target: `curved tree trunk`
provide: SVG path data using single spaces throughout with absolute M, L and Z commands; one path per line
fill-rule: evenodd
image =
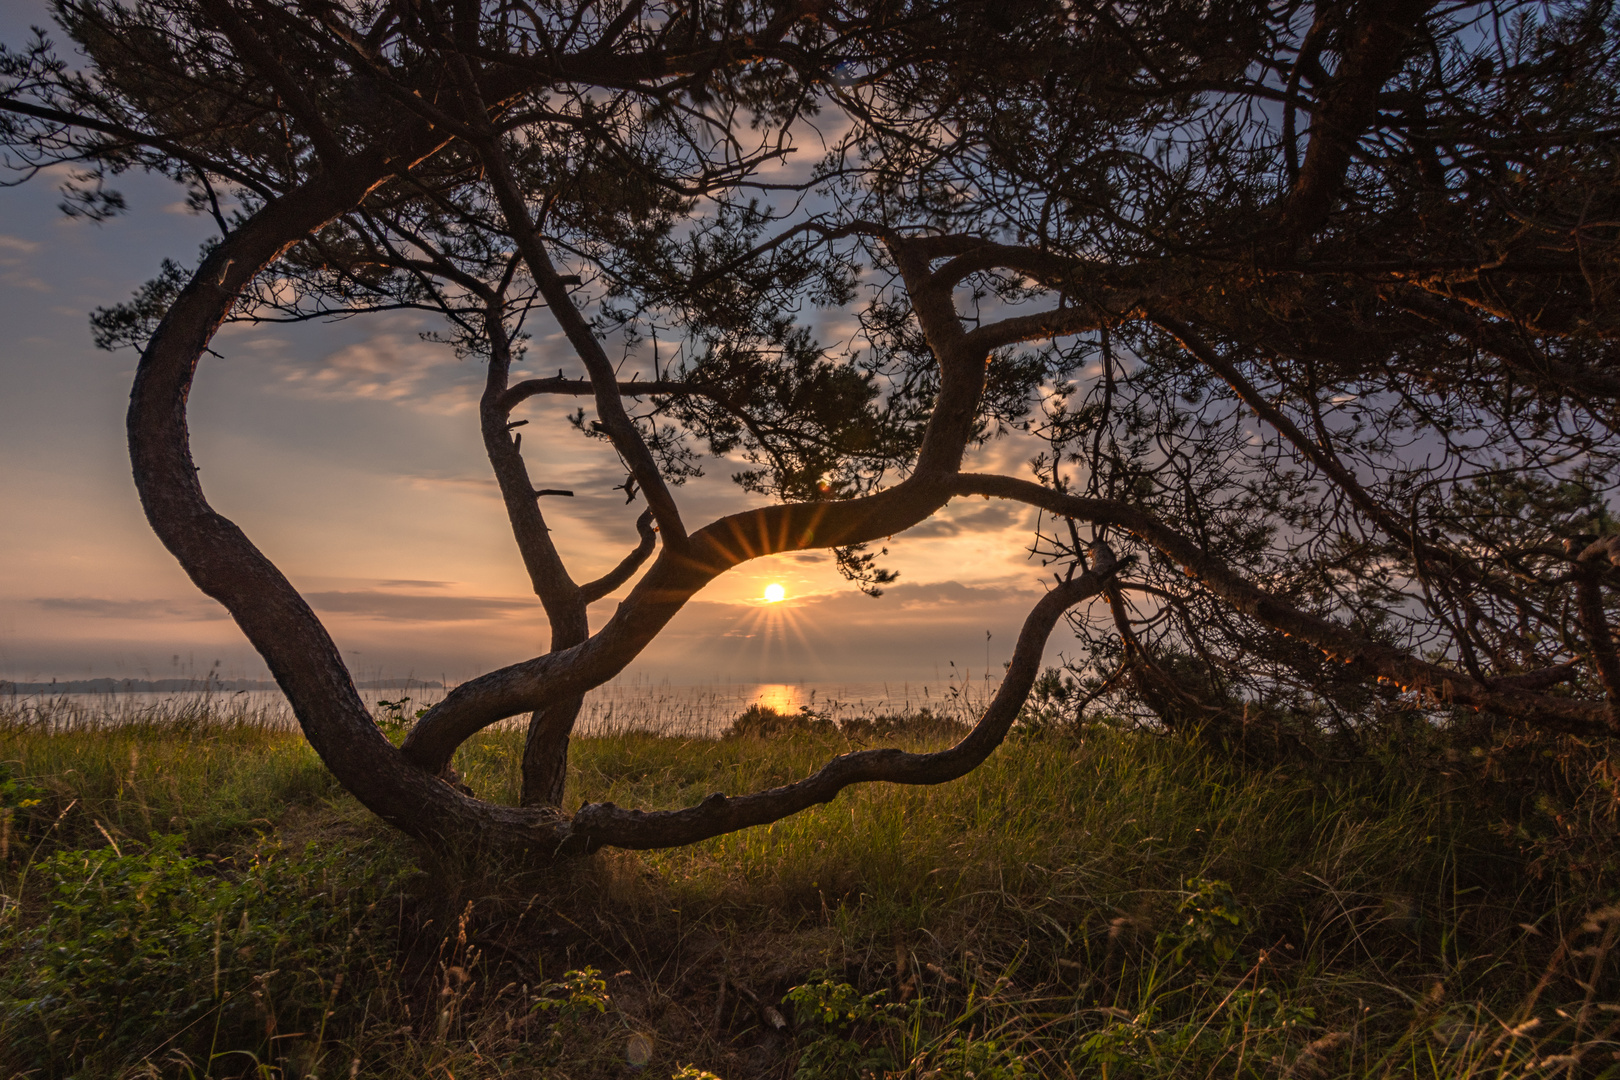
M 204 497 L 190 452 L 185 410 L 196 363 L 241 291 L 263 267 L 287 248 L 359 202 L 392 169 L 381 154 L 354 159 L 342 175 L 321 175 L 261 209 L 211 252 L 171 306 L 142 355 L 132 391 L 127 423 L 134 478 L 146 515 L 155 532 L 200 589 L 224 605 L 264 659 L 289 700 L 308 740 L 342 785 L 385 820 L 418 837 L 500 835 L 527 845 L 555 845 L 555 823 L 545 818 L 473 801 L 410 762 L 390 745 L 372 719 L 325 628 L 290 583 L 232 522 L 213 511 Z
M 1312 441 L 1200 336 L 1205 305 L 1215 304 L 1210 265 L 1296 272 L 1294 248 L 1334 216 L 1358 142 L 1375 126 L 1383 96 L 1432 6 L 1427 0 L 1376 0 L 1352 10 L 1333 75 L 1313 88 L 1312 135 L 1303 163 L 1289 165 L 1290 191 L 1254 238 L 1276 252 L 1217 265 L 1193 254 L 1115 264 L 1103 258 L 1004 245 L 973 236 L 904 236 L 885 223 L 839 226 L 887 245 L 940 376 L 911 474 L 893 488 L 850 501 L 768 506 L 733 515 L 689 532 L 645 434 L 621 399 L 628 393 L 553 263 L 530 210 L 535 201 L 505 160 L 502 139 L 527 137 L 507 122 L 522 89 L 590 81 L 663 100 L 679 78 L 747 60 L 809 13 L 795 9 L 755 34 L 722 37 L 687 55 L 655 47 L 621 56 L 611 42 L 638 17 L 630 7 L 601 47 L 543 62 L 527 52 L 486 64 L 477 45 L 476 8 L 458 9 L 455 40 L 424 36 L 411 49 L 446 49 L 444 67 L 393 85 L 400 109 L 379 127 L 333 127 L 250 23 L 218 4 L 206 5 L 245 67 L 260 69 L 313 151 L 295 151 L 287 169 L 324 169 L 238 224 L 206 258 L 170 308 L 142 354 L 129 405 L 128 430 L 135 483 L 151 526 L 200 589 L 226 606 L 286 693 L 309 741 L 343 786 L 384 819 L 421 839 L 522 849 L 547 857 L 610 845 L 641 848 L 677 845 L 784 817 L 860 782 L 936 783 L 965 774 L 1003 740 L 1036 676 L 1046 638 L 1066 609 L 1108 588 L 1113 564 L 1057 584 L 1028 615 L 1001 689 L 977 726 L 956 746 L 932 755 L 877 749 L 839 757 L 800 782 L 735 798 L 715 794 L 696 807 L 647 814 L 594 803 L 569 819 L 560 812 L 569 738 L 585 693 L 621 672 L 701 588 L 729 569 L 760 555 L 861 544 L 909 529 L 961 494 L 1011 498 L 1065 517 L 1119 526 L 1196 578 L 1207 592 L 1233 610 L 1432 701 L 1493 709 L 1584 734 L 1620 731 L 1620 664 L 1605 591 L 1619 554 L 1607 538 L 1577 557 L 1579 626 L 1609 697 L 1603 703 L 1535 692 L 1567 678 L 1571 665 L 1497 678 L 1450 669 L 1282 601 L 1140 506 L 1076 496 L 1009 476 L 962 475 L 964 451 L 979 435 L 987 366 L 1000 348 L 1089 331 L 1122 319 L 1158 319 L 1375 523 L 1425 564 L 1453 557 L 1378 505 L 1347 462 Z M 584 586 L 572 580 L 551 541 L 508 417 L 515 402 L 499 299 L 488 295 L 493 362 L 480 413 L 483 436 L 531 582 L 552 624 L 550 651 L 454 687 L 395 750 L 377 729 L 327 631 L 292 585 L 237 527 L 207 504 L 190 451 L 185 409 L 197 361 L 243 291 L 286 250 L 358 206 L 382 183 L 408 174 L 453 140 L 461 141 L 455 171 L 490 186 L 515 246 L 588 373 L 599 422 L 644 493 L 664 546 L 612 618 L 592 636 L 587 606 L 634 576 L 657 548 L 648 516 L 637 522 L 642 541 L 612 573 Z M 479 729 L 530 712 L 521 808 L 473 800 L 445 780 L 455 749 Z M 1544 363 L 1507 331 L 1541 323 L 1470 291 L 1440 294 L 1503 319 L 1479 325 L 1402 287 L 1402 305 L 1558 388 L 1576 385 L 1581 367 Z M 975 273 L 1014 270 L 1058 294 L 1054 309 L 986 321 L 957 314 L 957 298 Z M 167 142 L 101 124 L 113 141 L 84 150 L 84 160 L 129 164 L 122 140 L 162 148 Z M 348 156 L 338 131 L 377 130 L 385 146 Z M 74 123 L 69 114 L 6 102 L 56 123 Z M 215 167 L 181 156 L 200 179 Z M 1588 274 L 1584 258 L 1558 272 Z
M 557 700 L 532 713 L 528 727 L 522 763 L 521 806 L 563 806 L 568 766 L 569 741 L 583 704 L 583 695 Z M 553 649 L 582 643 L 588 636 L 586 610 L 589 604 L 610 594 L 627 581 L 653 552 L 656 542 L 652 511 L 648 508 L 635 522 L 641 539 L 638 544 L 610 573 L 579 588 L 578 641 L 559 639 L 573 628 L 553 622 Z
M 503 322 L 498 296 L 486 299 L 485 330 L 489 346 L 488 372 L 479 407 L 482 437 L 531 586 L 544 607 L 550 624 L 552 652 L 582 644 L 588 637 L 587 596 L 566 569 L 539 508 L 539 499 L 521 453 L 521 436 L 513 436 L 507 395 L 511 363 L 510 340 Z M 568 742 L 584 698 L 577 695 L 550 702 L 531 713 L 522 761 L 521 806 L 561 807 L 566 779 Z
M 831 799 L 851 784 L 878 781 L 923 785 L 942 783 L 961 777 L 983 763 L 1004 740 L 1019 713 L 1040 670 L 1046 641 L 1059 619 L 1075 604 L 1101 593 L 1113 571 L 1089 572 L 1055 585 L 1027 615 L 1000 687 L 978 723 L 959 743 L 943 751 L 919 754 L 893 749 L 865 750 L 839 756 L 810 777 L 784 786 L 739 797 L 712 794 L 695 807 L 679 811 L 647 812 L 619 808 L 610 803 L 584 805 L 573 820 L 573 836 L 585 847 L 608 846 L 641 849 L 678 846 L 776 820 Z
M 522 782 L 520 801 L 523 806 L 562 807 L 566 785 L 569 747 L 571 734 L 583 705 L 583 696 L 575 696 L 560 701 L 532 713 L 527 731 L 521 768 Z
M 151 527 L 201 590 L 224 605 L 272 670 L 312 746 L 342 785 L 372 811 L 414 837 L 434 842 L 521 850 L 541 859 L 589 851 L 605 845 L 645 848 L 680 844 L 784 817 L 861 782 L 937 783 L 960 776 L 984 760 L 1003 739 L 1037 674 L 1046 637 L 1067 607 L 1100 591 L 1107 575 L 1089 574 L 1056 587 L 1030 612 L 1000 691 L 978 725 L 959 745 L 932 755 L 876 749 L 843 756 L 797 784 L 734 798 L 715 796 L 688 810 L 646 813 L 592 803 L 569 819 L 551 807 L 507 808 L 469 798 L 438 776 L 464 737 L 504 717 L 567 703 L 618 673 L 693 594 L 726 569 L 762 554 L 863 542 L 898 532 L 930 516 L 951 497 L 948 475 L 918 473 L 890 490 L 848 502 L 771 506 L 721 519 L 660 556 L 601 632 L 579 643 L 461 684 L 424 718 L 399 750 L 376 727 L 326 629 L 291 584 L 234 524 L 208 506 L 190 452 L 185 408 L 197 362 L 242 290 L 279 254 L 358 202 L 391 171 L 390 158 L 377 154 L 353 159 L 340 175 L 320 175 L 258 211 L 209 254 L 171 306 L 143 353 L 131 395 L 128 430 L 135 482 Z M 642 547 L 585 595 L 621 584 L 651 549 L 650 526 L 644 527 Z M 961 427 L 960 406 L 947 416 L 952 427 Z

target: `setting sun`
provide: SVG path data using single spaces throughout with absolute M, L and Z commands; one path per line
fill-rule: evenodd
M 784 586 L 778 583 L 773 583 L 766 586 L 763 594 L 765 601 L 772 603 L 776 603 L 785 599 L 786 592 Z

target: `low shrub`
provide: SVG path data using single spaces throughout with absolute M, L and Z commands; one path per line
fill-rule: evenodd
M 13 1067 L 38 1070 L 45 1076 L 69 1075 L 101 1062 L 136 1060 L 164 1051 L 207 1063 L 225 1049 L 268 1057 L 269 1044 L 279 1037 L 322 1040 L 331 1024 L 343 1026 L 366 1001 L 378 957 L 393 951 L 393 920 L 373 916 L 378 900 L 396 891 L 398 872 L 384 860 L 341 849 L 290 853 L 267 841 L 238 868 L 229 861 L 210 861 L 184 854 L 179 836 L 161 836 L 139 849 L 67 850 L 44 858 L 29 871 L 44 885 L 46 912 L 38 922 L 9 921 L 0 928 L 0 951 L 11 955 L 0 990 L 0 1031 Z
M 722 737 L 726 739 L 841 735 L 852 741 L 863 743 L 878 740 L 906 740 L 933 741 L 943 738 L 956 739 L 972 728 L 970 724 L 937 714 L 926 708 L 907 713 L 888 713 L 835 717 L 834 711 L 822 711 L 806 705 L 791 714 L 756 702 L 732 721 Z
M 31 827 L 39 817 L 47 792 L 28 780 L 13 762 L 0 762 L 0 866 L 9 860 L 11 845 L 32 835 L 37 830 Z
M 772 707 L 755 703 L 734 719 L 724 733 L 723 738 L 778 738 L 795 735 L 830 734 L 837 729 L 830 716 L 803 705 L 796 713 L 784 713 Z
M 933 741 L 944 738 L 956 739 L 971 729 L 969 724 L 936 714 L 926 707 L 911 713 L 895 714 L 880 714 L 844 718 L 839 723 L 840 732 L 852 740 L 866 742 L 880 739 Z

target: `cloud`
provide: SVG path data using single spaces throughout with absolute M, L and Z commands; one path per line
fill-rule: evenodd
M 16 288 L 39 292 L 49 292 L 53 291 L 51 286 L 36 275 L 15 271 L 0 273 L 0 284 Z
M 521 613 L 533 614 L 539 609 L 533 601 L 493 597 L 466 597 L 385 592 L 378 590 L 339 590 L 306 593 L 305 599 L 319 611 L 379 619 L 424 622 L 473 622 L 504 618 Z
M 417 473 L 399 475 L 399 481 L 419 490 L 447 490 L 500 499 L 498 483 L 492 475 L 474 476 L 451 474 Z
M 1038 594 L 1031 593 L 1027 579 L 1003 584 L 968 585 L 955 581 L 922 584 L 904 583 L 884 587 L 883 596 L 875 599 L 852 589 L 807 598 L 801 602 L 810 618 L 835 622 L 844 617 L 851 617 L 866 623 L 888 621 L 900 616 L 906 621 L 914 620 L 916 611 L 925 610 L 942 619 L 956 618 L 966 611 L 980 612 L 988 608 L 1006 606 L 1021 609 L 1031 605 Z
M 282 372 L 282 384 L 301 396 L 423 404 L 442 396 L 443 369 L 456 363 L 448 348 L 398 333 L 383 332 L 324 356 L 312 366 L 286 364 Z
M 0 268 L 4 268 L 0 275 L 0 285 L 40 292 L 50 292 L 52 287 L 36 275 L 20 269 L 27 260 L 19 256 L 32 255 L 40 249 L 40 244 L 0 233 Z
M 482 373 L 480 364 L 458 361 L 448 345 L 421 339 L 420 331 L 435 328 L 428 321 L 397 313 L 368 316 L 369 336 L 323 353 L 313 353 L 297 345 L 295 336 L 275 336 L 245 324 L 227 324 L 219 338 L 231 351 L 267 365 L 272 375 L 271 390 L 297 398 L 336 401 L 371 401 L 442 414 L 458 414 L 476 409 Z
M 191 601 L 178 601 L 158 599 L 113 599 L 89 597 L 42 597 L 31 600 L 34 605 L 44 610 L 105 619 L 122 619 L 148 621 L 174 619 L 190 621 L 211 621 L 229 618 L 224 609 L 213 603 L 201 600 Z
M 994 532 L 1020 525 L 1027 514 L 1026 508 L 1000 500 L 973 510 L 957 510 L 955 506 L 964 506 L 972 504 L 957 504 L 912 528 L 905 531 L 904 536 L 915 539 L 949 537 L 970 533 Z
M 531 614 L 539 610 L 533 601 L 499 597 L 459 596 L 398 590 L 446 589 L 455 583 L 426 580 L 399 579 L 380 582 L 377 589 L 315 591 L 303 594 L 312 607 L 322 612 L 393 621 L 460 623 L 507 619 L 516 614 Z M 100 619 L 205 621 L 227 619 L 228 615 L 221 607 L 204 599 L 189 601 L 96 598 L 92 597 L 42 597 L 31 602 L 43 610 Z

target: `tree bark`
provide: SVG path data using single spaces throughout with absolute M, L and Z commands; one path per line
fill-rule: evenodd
M 521 768 L 522 777 L 520 803 L 524 807 L 562 807 L 565 793 L 571 734 L 583 705 L 583 696 L 575 696 L 559 700 L 532 713 L 527 731 Z
M 1348 7 L 1352 24 L 1347 28 L 1348 48 L 1312 113 L 1311 135 L 1299 176 L 1280 210 L 1279 231 L 1285 241 L 1300 241 L 1323 225 L 1337 200 L 1358 141 L 1377 117 L 1378 97 L 1385 84 L 1401 68 L 1408 42 L 1433 5 L 1429 0 L 1370 0 Z
M 498 482 L 515 539 L 535 593 L 547 613 L 551 634 L 550 651 L 578 646 L 589 637 L 587 597 L 568 572 L 552 540 L 518 444 L 509 426 L 512 403 L 508 394 L 511 361 L 510 342 L 503 321 L 503 307 L 492 297 L 485 306 L 485 332 L 489 342 L 489 366 L 480 406 L 481 430 L 486 452 Z M 584 699 L 575 694 L 545 704 L 531 713 L 522 761 L 520 805 L 561 807 L 566 782 L 568 743 Z
M 521 806 L 562 807 L 566 785 L 571 735 L 583 705 L 583 696 L 574 696 L 551 703 L 532 713 L 528 727 L 522 763 Z M 641 541 L 611 572 L 580 587 L 582 621 L 584 616 L 584 606 L 609 595 L 628 580 L 653 552 L 656 540 L 651 509 L 643 512 L 636 522 Z M 553 648 L 558 647 L 557 630 L 554 624 Z

